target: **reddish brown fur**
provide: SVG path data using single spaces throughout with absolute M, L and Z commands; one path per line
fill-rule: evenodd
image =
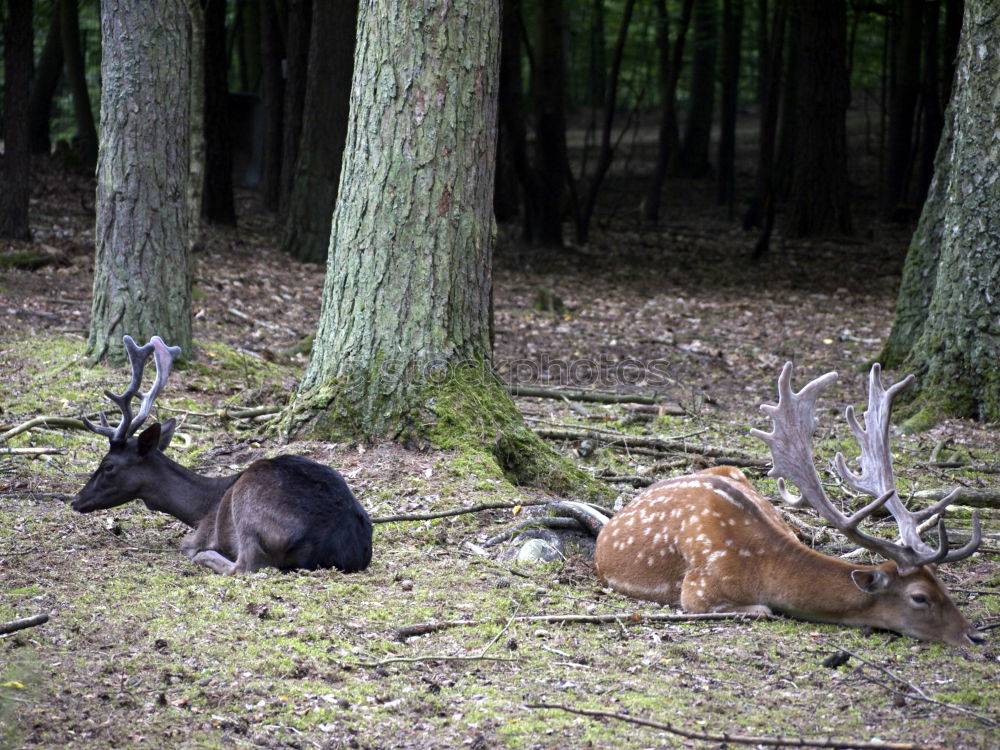
M 688 612 L 726 611 L 765 614 L 776 611 L 804 619 L 892 629 L 920 639 L 966 644 L 978 637 L 928 566 L 900 577 L 893 561 L 877 566 L 856 565 L 815 552 L 800 543 L 769 501 L 754 489 L 739 469 L 732 467 L 717 467 L 693 474 L 665 480 L 649 487 L 605 525 L 598 538 L 595 558 L 598 577 L 608 586 L 631 597 L 680 606 Z

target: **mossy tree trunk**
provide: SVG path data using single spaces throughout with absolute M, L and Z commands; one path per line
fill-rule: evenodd
M 493 207 L 500 27 L 500 9 L 498 0 L 471 0 L 467 3 L 433 6 L 417 0 L 376 0 L 360 4 L 348 132 L 338 199 L 334 213 L 321 316 L 310 361 L 294 402 L 283 418 L 282 432 L 324 439 L 339 437 L 428 439 L 442 447 L 486 450 L 520 479 L 541 473 L 550 453 L 524 425 L 514 404 L 490 370 L 491 262 L 495 233 Z
M 91 322 L 87 350 L 92 362 L 100 359 L 125 360 L 121 342 L 124 333 L 143 341 L 155 334 L 189 353 L 191 344 L 191 276 L 188 247 L 189 216 L 187 203 L 189 135 L 189 34 L 186 0 L 167 0 L 141 7 L 123 0 L 105 0 L 101 6 L 103 52 L 100 148 L 98 161 L 96 207 L 96 251 Z
M 897 309 L 898 320 L 884 352 L 891 363 L 907 352 L 903 367 L 917 374 L 916 405 L 924 416 L 950 415 L 995 420 L 1000 418 L 1000 319 L 998 315 L 1000 283 L 1000 104 L 1000 11 L 992 0 L 967 0 L 953 95 L 937 160 L 938 168 L 909 255 Z M 920 308 L 927 311 L 921 322 Z

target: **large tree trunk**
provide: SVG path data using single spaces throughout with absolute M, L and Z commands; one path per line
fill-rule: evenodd
M 715 97 L 716 57 L 718 42 L 718 0 L 696 0 L 693 13 L 693 53 L 691 67 L 690 98 L 682 145 L 678 158 L 678 167 L 685 174 L 692 177 L 701 177 L 709 173 L 711 169 L 709 154 Z
M 796 137 L 796 159 L 793 172 L 789 222 L 791 231 L 798 236 L 845 233 L 851 232 L 848 192 L 846 134 L 846 112 L 849 100 L 849 85 L 846 72 L 846 0 L 802 0 L 799 6 L 800 18 L 799 76 Z
M 4 153 L 0 159 L 0 183 L 4 187 L 0 191 L 0 237 L 22 240 L 29 240 L 30 154 L 29 111 L 30 81 L 33 60 L 32 39 L 33 0 L 10 0 L 5 24 L 4 47 L 4 68 L 5 72 L 3 122 Z
M 942 170 L 936 173 L 906 265 L 909 279 L 929 268 L 934 280 L 924 321 L 903 365 L 917 374 L 916 399 L 922 410 L 911 426 L 920 427 L 930 418 L 945 414 L 994 421 L 1000 418 L 1000 378 L 996 364 L 1000 361 L 1000 328 L 996 299 L 1000 285 L 1000 251 L 996 239 L 1000 234 L 1000 109 L 995 101 L 1000 87 L 1000 10 L 992 0 L 967 0 L 952 101 L 948 108 L 946 129 L 937 161 Z M 912 329 L 914 314 L 926 293 L 924 285 L 903 285 L 897 313 L 909 312 L 910 319 L 902 324 Z M 893 343 L 906 343 L 900 334 Z
M 543 463 L 547 451 L 527 428 L 490 368 L 491 260 L 495 229 L 492 214 L 497 107 L 500 12 L 497 0 L 470 0 L 466 3 L 431 7 L 420 0 L 375 0 L 361 3 L 341 193 L 335 210 L 321 316 L 311 359 L 292 408 L 284 417 L 283 430 L 327 438 L 346 434 L 374 439 L 399 436 L 425 437 L 448 448 L 487 449 L 521 479 Z
M 563 241 L 562 225 L 567 182 L 569 178 L 566 139 L 565 99 L 566 95 L 566 57 L 564 39 L 566 28 L 566 17 L 562 0 L 547 0 L 538 5 L 537 31 L 532 84 L 535 125 L 535 165 L 539 190 L 535 240 L 543 246 L 560 247 Z
M 357 15 L 357 1 L 344 2 L 314 2 L 312 7 L 311 40 L 303 115 L 303 126 L 282 243 L 283 250 L 299 260 L 318 263 L 325 261 L 330 243 L 331 221 L 337 201 L 342 159 L 347 132 Z
M 3 124 L 4 154 L 0 159 L 0 183 L 4 187 L 0 191 L 0 237 L 25 240 L 30 238 L 29 221 L 30 168 L 29 103 L 30 83 L 33 58 L 32 41 L 32 0 L 9 0 L 4 41 L 4 66 L 5 70 Z
M 228 56 L 226 34 L 226 0 L 202 0 L 205 10 L 204 59 L 205 123 L 204 127 L 205 149 L 205 175 L 201 209 L 201 216 L 211 223 L 234 226 L 237 220 L 234 200 L 232 139 L 228 101 Z
M 31 152 L 37 154 L 47 154 L 51 152 L 50 125 L 52 102 L 63 68 L 63 55 L 59 21 L 60 15 L 55 9 L 51 13 L 49 26 L 44 45 L 39 57 L 32 82 L 29 106 L 31 135 Z
M 60 0 L 60 28 L 63 46 L 63 54 L 67 83 L 72 92 L 74 115 L 77 130 L 76 134 L 77 146 L 86 169 L 92 170 L 96 163 L 98 146 L 96 129 L 85 76 L 85 64 L 80 41 L 78 10 L 78 0 Z
M 166 0 L 140 7 L 126 0 L 104 0 L 101 7 L 103 51 L 102 57 L 101 142 L 97 176 L 96 252 L 91 324 L 87 347 L 91 362 L 107 357 L 117 362 L 125 359 L 120 343 L 124 333 L 143 341 L 155 334 L 191 353 L 191 277 L 188 248 L 189 220 L 186 201 L 188 178 L 189 39 L 186 0 Z

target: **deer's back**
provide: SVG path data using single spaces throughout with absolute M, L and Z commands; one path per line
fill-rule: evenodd
M 335 567 L 347 573 L 364 569 L 371 560 L 372 525 L 368 515 L 337 471 L 304 457 L 287 455 L 257 461 L 248 467 L 226 493 L 220 506 L 216 523 L 219 539 L 228 536 L 224 527 L 231 527 L 233 538 L 243 545 L 249 536 L 258 542 L 275 567 L 309 569 Z

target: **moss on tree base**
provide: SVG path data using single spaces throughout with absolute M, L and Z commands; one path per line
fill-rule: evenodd
M 607 499 L 614 494 L 610 488 L 592 478 L 542 441 L 525 423 L 515 403 L 501 383 L 486 366 L 458 366 L 412 387 L 413 401 L 411 407 L 398 409 L 391 420 L 379 413 L 377 423 L 395 422 L 399 429 L 388 437 L 408 441 L 426 441 L 439 448 L 480 455 L 493 462 L 513 484 L 538 486 L 560 496 L 574 495 L 589 499 Z M 336 441 L 383 439 L 386 434 L 373 434 L 364 427 L 373 423 L 372 415 L 366 413 L 365 404 L 352 403 L 346 396 L 352 391 L 335 382 L 329 382 L 297 396 L 283 414 L 276 429 L 284 439 L 301 438 Z

